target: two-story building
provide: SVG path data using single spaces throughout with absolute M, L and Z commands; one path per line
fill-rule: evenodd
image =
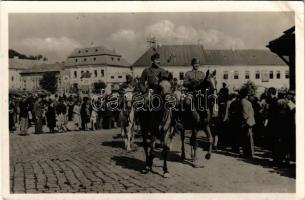
M 106 83 L 117 84 L 121 83 L 126 81 L 126 75 L 131 73 L 130 68 L 130 64 L 119 54 L 114 50 L 110 50 L 102 46 L 97 47 L 81 48 L 75 49 L 68 57 L 65 63 L 65 70 L 68 78 L 67 82 L 70 86 L 75 86 L 85 91 L 90 91 L 92 88 L 94 83 L 101 81 Z
M 217 88 L 221 89 L 223 81 L 228 84 L 230 90 L 238 89 L 245 83 L 250 80 L 256 85 L 258 86 L 258 93 L 261 93 L 265 88 L 272 87 L 280 88 L 282 87 L 289 88 L 289 68 L 279 57 L 267 50 L 209 50 L 205 49 L 200 45 L 165 45 L 158 48 L 157 51 L 160 55 L 161 66 L 173 74 L 174 77 L 177 78 L 179 83 L 182 83 L 186 72 L 192 69 L 191 64 L 192 57 L 199 58 L 200 62 L 200 70 L 205 72 L 209 69 L 211 71 L 216 70 Z M 142 71 L 151 65 L 150 57 L 155 51 L 150 47 L 132 66 L 134 76 L 141 76 Z

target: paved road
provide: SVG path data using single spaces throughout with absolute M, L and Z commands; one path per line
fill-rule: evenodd
M 75 132 L 21 136 L 13 133 L 10 137 L 10 184 L 12 193 L 52 193 L 56 192 L 65 193 L 99 193 L 136 192 L 194 192 L 198 193 L 215 192 L 295 192 L 294 166 L 283 169 L 278 169 L 271 166 L 268 152 L 259 150 L 253 160 L 246 160 L 224 152 L 213 153 L 211 160 L 204 160 L 204 154 L 201 149 L 199 152 L 202 168 L 192 168 L 189 162 L 181 162 L 179 155 L 180 145 L 179 136 L 175 137 L 169 163 L 171 178 L 166 179 L 162 177 L 162 161 L 159 153 L 155 160 L 154 173 L 144 175 L 139 172 L 144 165 L 144 152 L 140 145 L 141 138 L 137 136 L 134 151 L 127 153 L 121 148 L 122 144 L 118 135 L 119 129 L 91 132 Z M 189 138 L 186 139 L 187 155 L 189 159 Z

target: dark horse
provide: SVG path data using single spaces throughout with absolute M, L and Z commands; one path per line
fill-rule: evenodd
M 197 158 L 197 134 L 199 130 L 203 130 L 206 134 L 208 139 L 208 151 L 205 157 L 206 159 L 210 159 L 212 151 L 212 146 L 213 138 L 211 133 L 210 124 L 210 120 L 211 116 L 215 114 L 216 96 L 216 81 L 215 77 L 216 71 L 214 71 L 211 75 L 208 70 L 205 77 L 201 82 L 200 86 L 200 90 L 186 96 L 184 100 L 181 100 L 184 105 L 185 110 L 178 111 L 179 114 L 176 114 L 176 122 L 179 121 L 179 126 L 175 126 L 175 131 L 180 133 L 182 143 L 181 150 L 182 151 L 181 156 L 182 159 L 185 159 L 185 149 L 184 145 L 185 135 L 185 130 L 192 130 L 192 134 L 190 139 L 191 149 L 191 155 L 194 167 L 198 167 Z M 199 109 L 199 104 L 202 106 Z M 192 104 L 195 106 L 190 106 Z
M 160 90 L 157 94 L 152 91 L 149 92 L 148 97 L 149 98 L 145 97 L 145 101 L 150 104 L 154 105 L 153 109 L 149 109 L 141 110 L 137 111 L 143 139 L 143 144 L 145 153 L 146 161 L 146 168 L 141 172 L 146 173 L 152 170 L 154 155 L 155 140 L 158 138 L 161 142 L 162 146 L 162 153 L 164 161 L 163 166 L 164 177 L 166 178 L 169 177 L 169 173 L 167 165 L 167 158 L 170 147 L 172 136 L 173 130 L 171 125 L 172 115 L 172 109 L 165 109 L 164 104 L 165 100 L 170 96 L 171 92 L 171 85 L 170 81 L 171 77 L 169 73 L 167 72 L 160 76 L 159 88 Z

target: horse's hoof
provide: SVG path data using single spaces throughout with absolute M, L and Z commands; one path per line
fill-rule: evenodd
M 164 172 L 163 177 L 166 178 L 170 178 L 171 176 L 169 172 Z
M 211 154 L 209 153 L 207 153 L 205 157 L 208 161 L 211 157 Z
M 143 174 L 147 174 L 152 170 L 151 167 L 146 166 L 145 168 L 141 170 L 142 175 Z
M 199 160 L 193 160 L 192 163 L 192 167 L 195 168 L 199 168 L 200 167 L 198 161 Z

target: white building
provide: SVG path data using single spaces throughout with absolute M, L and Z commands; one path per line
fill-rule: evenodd
M 93 83 L 101 81 L 107 83 L 117 84 L 126 81 L 126 75 L 131 73 L 129 63 L 120 55 L 115 52 L 115 50 L 110 50 L 102 46 L 97 47 L 83 48 L 76 48 L 68 57 L 65 63 L 65 67 L 67 83 L 71 86 L 73 85 L 76 86 L 82 90 L 91 90 Z
M 21 76 L 21 72 L 22 72 L 33 69 L 40 65 L 44 63 L 44 61 L 40 60 L 20 59 L 17 57 L 9 59 L 9 89 L 13 90 L 17 90 L 27 88 L 27 87 L 25 86 L 30 84 L 26 82 L 25 83 Z
M 158 48 L 157 51 L 160 55 L 161 66 L 173 74 L 174 77 L 177 78 L 180 83 L 182 83 L 186 72 L 192 69 L 191 65 L 191 61 L 193 57 L 199 58 L 200 62 L 200 70 L 206 72 L 207 68 L 211 71 L 216 69 L 216 78 L 218 82 L 217 87 L 219 90 L 222 86 L 222 81 L 228 84 L 230 90 L 236 89 L 240 88 L 242 84 L 250 80 L 258 86 L 258 93 L 260 93 L 266 88 L 271 87 L 280 88 L 282 87 L 289 88 L 289 67 L 276 55 L 267 50 L 207 50 L 202 47 L 204 46 L 196 45 L 165 45 Z M 151 65 L 150 57 L 154 52 L 152 48 L 150 48 L 132 65 L 134 76 L 141 76 L 143 69 Z

